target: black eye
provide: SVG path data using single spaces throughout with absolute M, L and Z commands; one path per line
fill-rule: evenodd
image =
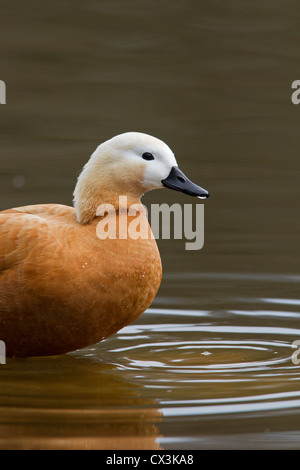
M 149 161 L 150 160 L 154 160 L 154 156 L 150 153 L 149 152 L 145 152 L 142 156 L 142 158 Z

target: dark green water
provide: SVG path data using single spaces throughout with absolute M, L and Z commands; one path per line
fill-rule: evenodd
M 300 337 L 299 195 L 300 107 L 291 104 L 291 82 L 300 78 L 299 51 L 300 44 L 299 9 L 296 1 L 174 1 L 72 1 L 55 1 L 46 6 L 34 0 L 21 3 L 13 0 L 1 2 L 0 77 L 7 85 L 7 105 L 0 105 L 0 209 L 43 202 L 70 204 L 77 175 L 98 143 L 116 134 L 132 130 L 150 133 L 170 144 L 183 171 L 212 194 L 205 204 L 205 245 L 199 252 L 185 251 L 185 240 L 158 240 L 164 268 L 163 284 L 153 305 L 139 320 L 108 340 L 93 347 L 60 357 L 11 360 L 0 366 L 0 448 L 151 449 L 269 448 L 300 449 L 300 366 L 292 362 L 292 342 Z M 146 194 L 143 203 L 191 203 L 189 197 L 165 190 Z

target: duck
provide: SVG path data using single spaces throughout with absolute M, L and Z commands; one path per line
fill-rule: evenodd
M 52 203 L 29 205 L 0 211 L 0 340 L 5 343 L 7 357 L 21 357 L 50 356 L 64 354 L 96 344 L 114 334 L 137 319 L 153 302 L 162 281 L 162 266 L 160 254 L 141 201 L 142 196 L 150 190 L 166 188 L 204 199 L 209 197 L 209 192 L 189 180 L 179 168 L 174 153 L 166 143 L 155 137 L 139 132 L 125 132 L 101 143 L 92 154 L 78 176 L 73 196 L 73 206 Z M 122 235 L 117 229 L 116 236 L 104 236 L 99 233 L 99 224 L 108 226 L 113 217 L 118 228 L 124 222 L 127 228 L 138 216 L 149 236 L 131 237 Z M 140 208 L 134 213 L 128 213 L 132 206 Z M 122 195 L 123 205 L 119 204 Z

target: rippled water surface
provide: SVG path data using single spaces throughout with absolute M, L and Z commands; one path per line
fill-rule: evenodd
M 12 0 L 1 12 L 0 77 L 7 84 L 7 104 L 0 107 L 0 208 L 43 202 L 71 203 L 76 176 L 98 143 L 115 134 L 129 130 L 147 132 L 165 140 L 174 150 L 182 170 L 213 195 L 205 204 L 205 245 L 201 251 L 185 251 L 185 240 L 158 240 L 164 268 L 162 287 L 151 307 L 134 323 L 102 343 L 66 355 L 48 358 L 7 359 L 7 365 L 0 365 L 0 448 L 123 449 L 242 449 L 300 449 L 300 364 L 291 359 L 298 346 L 292 343 L 300 338 L 299 187 L 299 135 L 300 109 L 291 103 L 291 82 L 299 78 L 299 5 L 293 0 L 281 4 L 268 1 L 187 2 L 153 1 L 106 2 L 73 0 L 71 12 L 67 1 L 54 1 L 45 9 L 35 0 L 29 0 L 23 6 Z M 163 190 L 145 195 L 144 203 L 188 203 L 192 200 L 179 193 Z

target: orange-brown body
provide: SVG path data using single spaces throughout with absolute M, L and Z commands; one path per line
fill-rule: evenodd
M 136 319 L 146 310 L 154 298 L 160 285 L 162 273 L 160 256 L 155 240 L 150 237 L 146 239 L 111 239 L 101 240 L 96 236 L 97 217 L 84 225 L 77 221 L 74 208 L 55 204 L 20 207 L 0 212 L 0 339 L 5 342 L 7 356 L 28 356 L 61 354 L 94 344 L 116 332 Z

